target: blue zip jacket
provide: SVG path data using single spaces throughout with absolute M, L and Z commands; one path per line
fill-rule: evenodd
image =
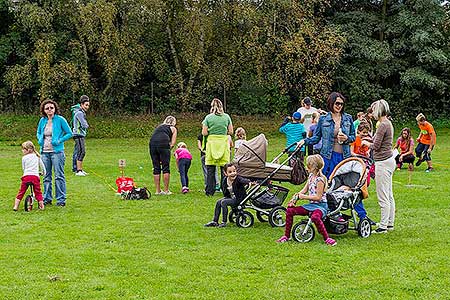
M 322 147 L 320 153 L 324 158 L 331 159 L 333 147 L 334 139 L 334 128 L 335 124 L 332 118 L 331 112 L 328 112 L 325 116 L 321 116 L 312 137 L 305 139 L 305 144 L 309 145 L 313 145 L 318 143 L 322 138 Z M 350 144 L 354 142 L 356 137 L 355 134 L 355 129 L 354 129 L 352 116 L 343 112 L 341 120 L 341 130 L 349 138 L 342 145 L 343 151 L 343 155 L 344 159 L 351 156 Z
M 291 123 L 288 118 L 285 118 L 285 119 L 279 129 L 279 132 L 284 133 L 286 136 L 286 148 L 294 143 L 301 141 L 302 139 L 306 137 L 306 132 L 303 124 L 301 123 Z M 287 151 L 293 151 L 295 150 L 295 146 L 293 146 Z M 304 147 L 302 147 L 301 151 L 304 151 Z
M 52 122 L 52 144 L 54 152 L 57 153 L 64 151 L 64 142 L 72 137 L 72 131 L 67 122 L 65 118 L 59 115 L 54 115 Z M 37 136 L 38 143 L 40 147 L 41 154 L 44 146 L 44 131 L 46 126 L 48 122 L 48 117 L 42 117 L 38 123 L 37 132 L 36 136 Z

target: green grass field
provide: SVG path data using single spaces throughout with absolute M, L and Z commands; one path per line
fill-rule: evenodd
M 306 245 L 293 242 L 282 244 L 274 243 L 284 230 L 256 221 L 253 227 L 244 230 L 233 225 L 220 229 L 203 227 L 212 217 L 214 205 L 220 195 L 210 198 L 204 196 L 199 156 L 195 146 L 197 136 L 180 134 L 178 141 L 185 141 L 195 157 L 190 171 L 191 193 L 184 195 L 180 193 L 179 177 L 172 161 L 171 196 L 153 196 L 147 201 L 123 201 L 114 192 L 119 159 L 126 159 L 127 165 L 125 174 L 134 178 L 138 185 L 147 187 L 154 193 L 148 149 L 148 139 L 87 139 L 87 154 L 84 165 L 89 177 L 76 177 L 70 171 L 73 142 L 66 142 L 67 207 L 63 208 L 52 206 L 43 211 L 12 212 L 13 200 L 18 190 L 22 173 L 20 143 L 0 140 L 1 183 L 0 188 L 0 254 L 0 299 L 358 299 L 450 299 L 450 257 L 450 202 L 449 173 L 450 131 L 442 129 L 438 134 L 438 146 L 433 153 L 435 172 L 427 174 L 423 165 L 415 170 L 410 178 L 406 170 L 395 172 L 394 189 L 397 207 L 396 230 L 385 235 L 373 235 L 366 239 L 360 239 L 354 231 L 335 237 L 338 242 L 336 247 L 327 247 L 319 236 Z M 378 222 L 380 214 L 373 183 L 370 188 L 370 196 L 365 203 L 370 216 Z M 269 157 L 273 157 L 285 146 L 282 135 L 272 134 L 269 139 Z M 298 186 L 283 184 L 293 193 L 299 190 Z M 405 187 L 409 182 L 417 187 Z

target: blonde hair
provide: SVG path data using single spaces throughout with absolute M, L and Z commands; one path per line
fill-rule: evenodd
M 177 148 L 187 148 L 187 146 L 184 142 L 180 142 L 177 144 Z
M 175 126 L 176 124 L 176 118 L 172 116 L 168 115 L 170 116 L 167 116 L 163 122 L 163 124 L 169 125 L 171 126 Z
M 427 120 L 426 119 L 426 118 L 423 113 L 419 113 L 416 117 L 416 121 L 418 122 Z
M 235 132 L 235 137 L 239 139 L 244 140 L 246 139 L 246 132 L 244 128 L 240 127 L 238 127 Z
M 212 113 L 216 115 L 220 115 L 224 113 L 224 110 L 222 102 L 218 98 L 214 98 L 211 103 L 211 106 L 210 113 Z
M 374 119 L 379 120 L 382 116 L 386 116 L 390 114 L 389 104 L 383 99 L 382 99 L 372 103 L 371 108 L 373 111 L 373 115 Z
M 312 172 L 314 175 L 322 177 L 324 181 L 325 186 L 324 188 L 324 192 L 327 188 L 327 179 L 325 175 L 324 175 L 322 171 L 324 166 L 324 162 L 322 157 L 318 154 L 314 154 L 316 155 L 311 155 L 307 157 L 306 161 L 306 165 L 312 168 Z
M 34 145 L 31 141 L 27 141 L 23 142 L 21 146 L 22 148 L 23 149 L 34 152 L 39 158 L 40 156 L 40 155 L 37 151 Z

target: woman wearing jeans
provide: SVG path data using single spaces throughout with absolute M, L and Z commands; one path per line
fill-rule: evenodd
M 65 159 L 64 146 L 64 142 L 72 137 L 72 131 L 65 118 L 60 115 L 59 107 L 55 101 L 51 100 L 46 100 L 41 103 L 40 109 L 42 116 L 38 124 L 37 133 L 37 139 L 40 146 L 41 157 L 47 172 L 44 178 L 44 193 L 43 197 L 44 205 L 52 204 L 52 169 L 54 169 L 55 175 L 55 185 L 57 206 L 66 206 L 66 183 L 64 171 Z
M 367 141 L 363 141 L 362 143 L 370 147 L 373 151 L 373 156 L 375 163 L 375 173 L 376 189 L 379 205 L 381 209 L 381 218 L 379 226 L 374 232 L 377 233 L 385 233 L 389 230 L 394 230 L 395 210 L 395 202 L 393 194 L 392 178 L 396 165 L 392 150 L 393 137 L 394 131 L 392 123 L 388 120 L 387 116 L 390 112 L 388 103 L 384 100 L 379 100 L 371 104 L 373 112 L 373 116 L 379 123 L 378 129 L 376 131 L 372 144 Z

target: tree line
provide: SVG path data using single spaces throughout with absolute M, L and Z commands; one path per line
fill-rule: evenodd
M 0 0 L 0 107 L 1 111 L 34 112 L 42 99 L 51 98 L 67 107 L 75 103 L 83 93 L 91 97 L 94 110 L 99 113 L 148 113 L 206 111 L 212 98 L 217 96 L 224 101 L 228 112 L 238 114 L 264 114 L 287 113 L 297 106 L 299 99 L 309 95 L 317 107 L 323 107 L 328 93 L 335 89 L 348 98 L 348 109 L 355 111 L 364 110 L 373 100 L 384 98 L 393 106 L 393 111 L 406 117 L 420 112 L 440 118 L 450 111 L 450 8 L 447 1 L 429 0 L 360 0 L 356 1 L 310 0 L 86 0 Z

